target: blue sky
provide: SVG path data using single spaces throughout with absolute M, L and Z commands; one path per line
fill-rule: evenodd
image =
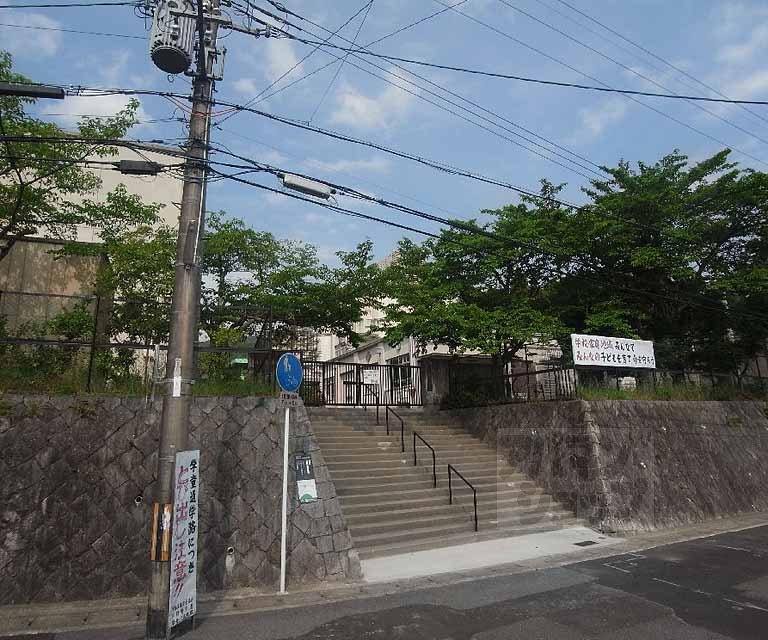
M 685 102 L 645 98 L 634 101 L 622 96 L 550 87 L 416 68 L 415 72 L 487 109 L 465 105 L 491 120 L 531 138 L 509 120 L 597 164 L 612 165 L 622 160 L 653 162 L 676 147 L 697 161 L 723 148 L 712 137 L 744 152 L 731 156 L 747 167 L 768 169 L 768 107 L 749 107 L 765 121 L 736 106 L 706 105 L 709 114 Z M 391 80 L 419 93 L 416 97 L 345 64 L 311 123 L 535 189 L 540 178 L 569 183 L 562 197 L 581 203 L 586 178 L 426 102 L 436 98 L 389 75 Z M 732 98 L 768 99 L 768 6 L 764 1 L 652 0 L 568 0 L 572 4 Z M 213 140 L 242 155 L 326 179 L 437 214 L 468 218 L 518 199 L 508 190 L 441 173 L 370 149 L 349 145 L 240 112 L 213 131 Z M 446 64 L 561 81 L 595 84 L 545 54 L 614 87 L 658 91 L 655 85 L 496 0 L 467 0 L 459 10 L 539 49 L 538 53 L 451 11 L 371 47 L 374 51 Z M 0 26 L 0 46 L 14 53 L 16 69 L 35 80 L 92 86 L 164 89 L 187 93 L 190 83 L 180 76 L 173 83 L 150 62 L 145 39 L 102 37 Z M 391 252 L 402 232 L 378 224 L 354 219 L 224 180 L 211 186 L 208 206 L 244 218 L 252 227 L 317 245 L 322 258 L 332 261 L 334 252 L 370 237 L 379 258 Z M 506 0 L 512 4 L 677 93 L 715 94 L 582 17 L 558 0 Z M 258 39 L 232 32 L 228 35 L 225 79 L 218 85 L 219 97 L 243 104 L 313 49 L 285 39 Z M 145 25 L 130 6 L 56 9 L 0 9 L 0 23 L 109 32 L 145 37 Z M 367 43 L 442 8 L 437 0 L 374 0 L 358 42 Z M 291 118 L 309 120 L 339 63 L 261 103 L 257 107 Z M 288 8 L 334 30 L 366 3 L 362 0 L 284 0 Z M 125 103 L 124 96 L 73 99 L 38 106 L 50 118 L 71 125 L 73 113 L 112 113 Z M 431 231 L 436 225 L 342 197 L 338 204 Z M 133 133 L 134 137 L 176 139 L 185 135 L 180 123 L 143 123 Z M 143 121 L 173 117 L 175 107 L 162 98 L 142 98 L 141 116 Z M 334 59 L 318 50 L 276 88 Z M 532 146 L 493 124 L 462 112 L 497 133 Z M 341 32 L 352 39 L 364 12 Z M 375 61 L 388 70 L 417 81 L 383 61 Z M 274 188 L 279 184 L 269 176 L 254 178 Z M 644 103 L 667 114 L 662 115 L 638 103 Z M 298 22 L 317 34 L 320 30 Z

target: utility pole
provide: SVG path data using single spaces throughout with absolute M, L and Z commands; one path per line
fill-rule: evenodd
M 196 338 L 199 300 L 200 242 L 204 227 L 203 195 L 207 169 L 208 133 L 216 56 L 216 36 L 220 19 L 219 0 L 196 0 L 196 9 L 182 2 L 169 3 L 162 1 L 156 6 L 150 46 L 153 62 L 167 73 L 186 72 L 190 64 L 195 40 L 198 48 L 197 67 L 194 76 L 189 134 L 177 245 L 170 331 L 161 422 L 157 480 L 153 506 L 151 552 L 151 571 L 145 636 L 147 640 L 166 640 L 168 636 L 170 581 L 172 571 L 170 544 L 173 514 L 175 454 L 188 448 L 189 412 L 192 379 L 194 375 L 193 358 Z

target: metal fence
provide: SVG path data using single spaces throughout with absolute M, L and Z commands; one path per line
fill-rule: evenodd
M 518 358 L 502 366 L 491 361 L 463 363 L 459 360 L 452 365 L 449 371 L 449 391 L 444 404 L 457 407 L 479 406 L 498 403 L 582 399 L 649 399 L 694 400 L 768 399 L 768 378 L 751 375 L 738 375 L 734 373 L 649 369 L 574 367 L 558 349 L 537 345 L 530 350 L 525 350 L 526 359 Z
M 304 381 L 301 388 L 301 395 L 306 405 L 363 406 L 387 405 L 394 406 L 417 406 L 422 404 L 420 367 L 407 365 L 396 365 L 365 364 L 312 361 L 305 361 L 304 366 Z

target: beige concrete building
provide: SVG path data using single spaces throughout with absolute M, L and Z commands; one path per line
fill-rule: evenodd
M 90 297 L 92 293 L 101 258 L 72 256 L 63 258 L 54 255 L 65 243 L 62 239 L 39 237 L 26 237 L 16 241 L 10 252 L 0 263 L 0 316 L 5 316 L 7 329 L 14 330 L 26 323 L 42 323 L 83 300 L 75 296 Z M 160 216 L 163 222 L 173 227 L 177 226 L 182 190 L 182 181 L 170 175 L 146 176 L 124 175 L 106 168 L 90 169 L 101 178 L 102 184 L 90 197 L 103 202 L 109 193 L 119 184 L 124 184 L 129 193 L 140 196 L 145 202 L 154 202 L 162 205 Z M 75 239 L 82 242 L 99 244 L 100 240 L 97 230 L 89 227 L 79 227 Z M 141 151 L 146 158 L 159 164 L 179 163 L 176 159 L 160 153 Z M 141 159 L 133 150 L 121 148 L 113 160 L 130 159 Z

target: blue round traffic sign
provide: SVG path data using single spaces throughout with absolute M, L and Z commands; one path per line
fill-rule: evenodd
M 293 393 L 299 389 L 303 378 L 303 370 L 301 362 L 296 355 L 289 353 L 285 353 L 278 359 L 276 370 L 276 376 L 279 385 L 284 392 Z

